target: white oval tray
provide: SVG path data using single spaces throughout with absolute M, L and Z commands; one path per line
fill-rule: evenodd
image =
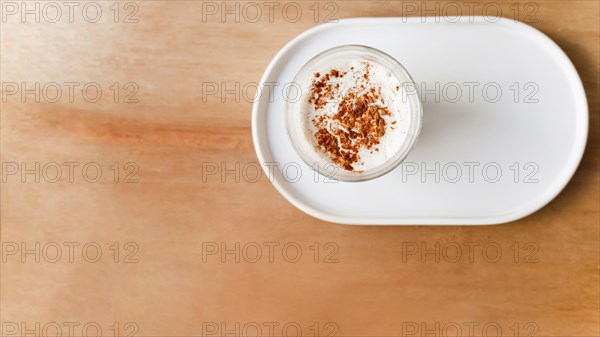
M 275 56 L 261 79 L 261 86 L 275 88 L 270 96 L 265 89 L 258 94 L 253 110 L 252 124 L 254 145 L 260 162 L 274 170 L 273 185 L 290 202 L 303 211 L 322 220 L 346 224 L 388 225 L 399 224 L 495 224 L 513 221 L 535 212 L 556 197 L 573 175 L 582 157 L 588 133 L 588 107 L 582 83 L 573 65 L 561 49 L 544 34 L 525 24 L 506 19 L 489 22 L 480 17 L 451 22 L 428 17 L 424 23 L 421 18 L 356 18 L 317 26 L 296 37 Z M 344 44 L 357 44 L 371 46 L 392 55 L 408 69 L 418 86 L 424 85 L 420 93 L 424 106 L 423 128 L 418 142 L 404 163 L 394 171 L 373 181 L 357 183 L 327 182 L 300 159 L 289 141 L 284 124 L 284 87 L 310 58 L 327 49 Z M 503 93 L 496 98 L 497 87 Z M 459 88 L 463 95 L 458 99 Z M 299 167 L 301 176 L 295 173 Z

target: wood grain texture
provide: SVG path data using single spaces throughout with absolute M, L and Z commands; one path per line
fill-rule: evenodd
M 599 61 L 600 10 L 598 1 L 537 1 L 534 26 L 555 40 L 573 61 L 584 83 L 590 108 L 590 133 L 585 156 L 573 180 L 557 198 L 539 212 L 514 223 L 483 227 L 371 227 L 334 225 L 316 220 L 294 208 L 264 178 L 254 184 L 229 174 L 225 182 L 214 175 L 202 182 L 203 163 L 222 163 L 229 169 L 257 161 L 251 138 L 251 103 L 241 95 L 203 98 L 203 83 L 225 83 L 229 87 L 257 82 L 275 53 L 293 37 L 325 18 L 327 1 L 318 3 L 321 10 L 316 21 L 312 1 L 298 2 L 303 11 L 298 22 L 290 22 L 276 9 L 271 23 L 265 11 L 256 23 L 251 12 L 237 23 L 232 15 L 223 23 L 218 14 L 203 19 L 203 3 L 194 1 L 136 1 L 138 23 L 122 23 L 129 10 L 121 3 L 118 23 L 114 23 L 113 1 L 99 1 L 103 15 L 98 23 L 87 23 L 76 10 L 73 24 L 63 17 L 58 23 L 22 21 L 18 16 L 9 16 L 1 24 L 1 81 L 6 95 L 5 83 L 97 83 L 103 90 L 102 100 L 89 104 L 77 93 L 72 104 L 65 95 L 56 103 L 11 94 L 1 105 L 1 162 L 24 164 L 29 168 L 54 162 L 62 165 L 62 178 L 55 184 L 32 176 L 9 175 L 1 186 L 1 232 L 4 259 L 1 268 L 1 318 L 5 335 L 13 325 L 58 322 L 68 336 L 64 322 L 79 322 L 78 333 L 87 322 L 97 322 L 104 335 L 112 336 L 115 321 L 122 329 L 128 321 L 139 326 L 136 336 L 197 336 L 208 333 L 212 322 L 230 328 L 254 321 L 263 326 L 263 337 L 270 332 L 263 322 L 277 322 L 276 335 L 287 322 L 298 322 L 304 335 L 312 336 L 318 321 L 321 336 L 333 331 L 327 322 L 335 322 L 337 336 L 399 336 L 417 326 L 414 336 L 425 336 L 425 327 L 439 335 L 455 335 L 452 324 L 461 326 L 461 336 L 469 336 L 469 324 L 477 334 L 495 335 L 495 325 L 507 336 L 599 336 L 599 324 L 600 126 Z M 407 8 L 399 1 L 338 1 L 336 18 L 403 15 Z M 203 243 L 226 243 L 232 249 L 236 242 L 262 244 L 264 256 L 255 264 L 243 258 L 237 264 L 231 254 L 223 264 L 219 255 L 203 256 Z M 122 103 L 130 89 L 122 89 L 115 104 L 113 82 L 138 84 L 137 103 Z M 296 264 L 282 259 L 281 248 L 290 241 L 302 247 L 302 256 Z M 92 161 L 102 168 L 102 178 L 95 184 L 82 179 L 81 168 Z M 102 248 L 102 257 L 94 264 L 81 256 L 83 246 L 94 241 Z M 40 242 L 40 263 L 34 261 L 35 255 L 10 254 L 10 250 L 24 241 L 31 250 Z M 407 255 L 406 250 L 423 245 L 429 250 L 440 244 L 441 258 L 437 263 L 434 255 Z M 127 162 L 137 163 L 136 183 L 124 183 Z M 514 18 L 514 1 L 497 1 L 505 16 Z M 462 258 L 454 263 L 448 259 L 453 242 L 461 246 Z M 136 243 L 138 263 L 122 263 L 135 246 L 124 246 L 128 242 Z M 50 242 L 61 244 L 63 255 L 56 264 L 49 262 L 55 255 Z M 481 250 L 488 244 L 502 248 L 498 262 L 492 262 L 494 253 Z M 65 162 L 80 163 L 70 183 Z M 72 264 L 69 260 L 66 242 L 78 242 Z M 271 264 L 265 242 L 279 243 Z M 114 183 L 114 162 L 120 163 L 119 183 Z M 337 247 L 336 264 L 323 261 Z M 318 263 L 314 263 L 314 242 L 320 243 Z M 442 7 L 451 2 L 427 2 L 428 8 Z M 474 14 L 480 14 L 487 2 L 478 2 Z M 522 18 L 528 2 L 517 2 Z M 114 241 L 120 243 L 120 254 L 115 261 Z M 468 244 L 476 245 L 471 261 Z

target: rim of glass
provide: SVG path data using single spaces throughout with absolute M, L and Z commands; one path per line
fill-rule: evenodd
M 421 131 L 423 108 L 419 96 L 415 91 L 415 95 L 408 95 L 411 107 L 409 134 L 404 144 L 388 161 L 366 173 L 349 171 L 343 170 L 329 160 L 324 159 L 323 162 L 332 164 L 338 170 L 332 171 L 325 171 L 325 165 L 314 165 L 317 163 L 307 158 L 306 154 L 302 150 L 300 145 L 293 135 L 294 122 L 292 116 L 294 106 L 301 103 L 305 97 L 301 95 L 301 99 L 293 102 L 288 100 L 285 106 L 285 116 L 286 130 L 291 143 L 297 153 L 306 165 L 317 171 L 321 175 L 328 178 L 345 182 L 360 182 L 375 179 L 384 175 L 392 171 L 400 165 L 406 158 L 416 143 Z M 318 61 L 323 58 L 339 53 L 349 53 L 347 52 L 360 53 L 378 59 L 385 61 L 382 65 L 397 75 L 401 75 L 402 85 L 408 84 L 416 88 L 415 82 L 404 66 L 397 60 L 388 54 L 378 49 L 368 46 L 352 44 L 348 44 L 331 48 L 321 52 L 314 56 L 302 66 L 295 76 L 293 82 L 300 85 L 298 78 L 306 75 L 307 71 Z M 393 67 L 388 67 L 386 63 L 391 64 Z M 304 91 L 305 86 L 301 86 Z

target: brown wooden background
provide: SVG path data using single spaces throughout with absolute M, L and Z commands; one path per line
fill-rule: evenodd
M 505 336 L 599 336 L 599 98 L 599 2 L 591 1 L 494 2 L 502 8 L 502 16 L 528 21 L 556 41 L 572 59 L 585 85 L 590 109 L 590 137 L 582 164 L 564 192 L 541 211 L 517 222 L 492 227 L 355 227 L 323 223 L 304 214 L 285 201 L 264 178 L 254 184 L 228 175 L 225 183 L 216 175 L 202 182 L 202 162 L 224 163 L 229 168 L 257 161 L 251 139 L 251 103 L 241 95 L 202 99 L 203 83 L 257 83 L 274 54 L 294 36 L 324 20 L 337 6 L 336 17 L 417 15 L 397 1 L 355 1 L 319 2 L 316 20 L 313 0 L 297 2 L 303 10 L 299 22 L 291 22 L 293 8 L 285 18 L 278 3 L 271 21 L 266 12 L 254 23 L 255 12 L 242 13 L 239 24 L 231 14 L 224 23 L 217 14 L 204 18 L 202 1 L 138 1 L 128 7 L 122 2 L 116 19 L 113 1 L 99 1 L 103 14 L 97 23 L 86 23 L 81 14 L 85 1 L 76 6 L 72 24 L 62 1 L 63 17 L 54 24 L 52 7 L 37 24 L 32 16 L 7 15 L 1 26 L 1 74 L 3 85 L 10 82 L 29 85 L 67 82 L 96 83 L 104 90 L 100 102 L 88 104 L 76 90 L 73 103 L 64 95 L 54 104 L 46 97 L 35 103 L 34 96 L 9 95 L 1 106 L 1 156 L 5 178 L 1 190 L 1 228 L 3 255 L 1 274 L 1 318 L 5 335 L 16 325 L 34 330 L 36 321 L 49 334 L 55 334 L 49 322 L 57 322 L 67 337 L 67 322 L 79 322 L 74 331 L 81 336 L 83 326 L 95 321 L 105 335 L 113 336 L 116 321 L 123 336 L 137 326 L 137 336 L 197 336 L 224 322 L 229 330 L 239 323 L 252 336 L 251 321 L 263 326 L 263 337 L 270 333 L 264 322 L 276 322 L 275 335 L 281 335 L 284 324 L 297 323 L 305 336 L 314 336 L 317 322 L 322 336 L 338 328 L 336 336 L 398 336 L 417 325 L 416 337 L 425 335 L 424 327 L 441 335 L 456 335 L 453 325 L 461 327 L 461 336 L 468 336 L 471 324 L 475 335 L 494 335 L 498 325 Z M 202 249 L 225 243 L 232 249 L 237 241 L 242 246 L 255 242 L 263 247 L 263 256 L 256 264 L 244 260 L 255 255 L 249 249 L 237 264 L 231 254 L 223 264 L 219 255 L 205 256 Z M 46 180 L 55 176 L 51 165 L 37 184 L 34 175 L 5 175 L 15 162 L 35 169 L 35 163 L 62 165 L 62 178 L 54 184 Z M 281 248 L 290 241 L 302 247 L 302 258 L 295 264 L 282 259 Z M 441 258 L 403 254 L 403 249 L 423 245 L 430 250 L 440 244 Z M 96 184 L 82 179 L 81 167 L 95 161 L 103 172 Z M 492 243 L 503 250 L 498 262 L 491 262 L 481 248 Z M 137 163 L 136 183 L 124 183 L 128 162 Z M 452 241 L 462 247 L 462 258 L 456 263 L 448 259 Z M 123 88 L 129 81 L 138 85 L 137 103 L 123 103 L 134 87 Z M 266 242 L 277 242 L 273 264 L 268 261 Z M 21 256 L 21 242 L 30 250 L 39 242 L 40 252 Z M 429 2 L 427 7 L 440 13 L 448 2 Z M 69 182 L 65 162 L 75 162 L 73 182 Z M 92 242 L 103 250 L 98 262 L 87 261 L 96 254 Z M 67 242 L 76 242 L 72 264 L 69 260 Z M 52 263 L 56 250 L 53 242 L 62 247 L 60 261 Z M 475 14 L 481 14 L 486 2 L 476 2 Z M 470 261 L 467 248 L 470 243 L 477 245 Z M 114 81 L 122 88 L 115 104 Z M 133 23 L 122 22 L 137 8 Z M 119 168 L 119 182 L 114 183 L 115 161 Z M 331 252 L 337 263 L 323 263 Z M 90 247 L 84 260 L 81 248 Z M 95 177 L 93 166 L 86 177 Z M 87 11 L 93 20 L 94 7 Z M 453 2 L 466 10 L 465 3 Z

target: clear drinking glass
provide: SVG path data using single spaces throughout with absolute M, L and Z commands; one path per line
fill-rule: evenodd
M 332 179 L 349 182 L 367 181 L 381 176 L 393 170 L 405 159 L 416 142 L 421 129 L 422 119 L 422 105 L 416 90 L 416 85 L 407 71 L 396 59 L 381 51 L 370 47 L 358 45 L 343 45 L 325 51 L 315 56 L 302 67 L 294 79 L 294 83 L 301 87 L 300 99 L 292 100 L 287 99 L 285 114 L 287 132 L 293 146 L 304 162 L 322 175 Z M 305 105 L 309 95 L 311 82 L 315 73 L 328 69 L 341 60 L 352 60 L 369 61 L 386 69 L 402 83 L 402 88 L 399 92 L 405 91 L 403 99 L 407 99 L 410 107 L 408 132 L 402 145 L 395 154 L 382 164 L 362 173 L 344 170 L 319 153 L 314 144 L 313 136 L 307 132 L 307 126 L 308 120 Z

